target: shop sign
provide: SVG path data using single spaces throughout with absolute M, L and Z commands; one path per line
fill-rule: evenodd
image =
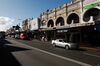
M 93 3 L 97 2 L 99 0 L 84 0 L 83 3 L 84 6 L 86 6 Z
M 64 32 L 68 32 L 68 30 L 64 30 Z
M 95 30 L 98 31 L 100 31 L 100 24 L 96 24 L 95 26 Z
M 89 5 L 88 5 L 84 8 L 88 10 L 90 10 L 88 9 L 95 8 L 98 4 L 99 3 L 94 3 Z
M 30 30 L 37 30 L 39 28 L 38 25 L 39 27 L 38 20 L 39 22 L 38 18 L 36 18 L 30 21 L 30 27 L 31 25 Z
M 68 32 L 68 30 L 57 30 L 58 33 L 64 32 Z

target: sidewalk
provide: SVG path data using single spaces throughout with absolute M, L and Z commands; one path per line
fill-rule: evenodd
M 86 43 L 82 43 L 84 44 L 80 44 L 80 46 L 81 48 L 87 50 L 85 51 L 89 53 L 90 54 L 94 54 L 92 55 L 99 56 L 100 58 L 100 46 L 96 46 L 94 47 L 90 45 L 92 44 Z
M 84 44 L 80 44 L 80 47 L 87 50 L 87 51 L 96 52 L 100 53 L 100 46 L 96 46 L 94 47 L 92 46 L 88 43 L 82 43 Z
M 86 54 L 92 56 L 100 57 L 100 47 L 95 48 L 85 47 L 81 47 L 81 48 L 86 50 Z

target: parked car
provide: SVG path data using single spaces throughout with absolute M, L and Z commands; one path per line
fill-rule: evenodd
M 50 43 L 54 46 L 58 46 L 63 47 L 66 49 L 77 49 L 79 47 L 78 44 L 79 43 L 73 43 L 67 42 L 62 39 L 55 39 L 57 40 L 52 40 L 52 43 Z
M 25 40 L 27 39 L 27 35 L 24 33 L 20 33 L 20 39 Z
M 2 48 L 5 41 L 5 32 L 0 32 L 0 48 Z
M 19 39 L 20 38 L 19 34 L 15 34 L 15 39 Z
M 5 32 L 0 32 L 0 40 L 6 39 L 5 38 Z

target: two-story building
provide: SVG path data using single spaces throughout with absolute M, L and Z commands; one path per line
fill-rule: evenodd
M 55 39 L 62 38 L 68 41 L 75 42 L 85 41 L 89 40 L 87 41 L 91 40 L 90 38 L 96 37 L 97 30 L 100 31 L 99 29 L 100 17 L 100 0 L 76 0 L 70 3 L 68 3 L 58 7 L 59 8 L 55 8 L 51 10 L 46 10 L 48 11 L 44 12 L 40 15 L 41 23 L 41 31 L 44 32 L 45 32 L 46 36 L 47 39 L 50 40 Z
M 40 20 L 39 18 L 35 18 L 29 21 L 31 22 L 28 23 L 29 27 L 29 29 L 32 33 L 34 39 L 35 38 L 39 39 L 39 32 L 40 24 L 39 26 Z

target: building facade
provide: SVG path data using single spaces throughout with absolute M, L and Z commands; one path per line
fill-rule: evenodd
M 25 31 L 29 30 L 30 27 L 29 26 L 30 19 L 26 19 L 22 21 L 22 30 Z
M 33 38 L 35 38 L 39 39 L 39 30 L 40 26 L 39 22 L 40 24 L 40 19 L 39 18 L 35 18 L 31 20 L 30 19 L 29 25 L 30 29 L 29 27 L 30 30 L 33 34 Z
M 78 42 L 79 40 L 79 42 L 84 40 L 85 39 L 89 37 L 90 39 L 91 35 L 89 36 L 86 35 L 90 34 L 88 33 L 92 31 L 93 34 L 95 31 L 95 30 L 99 29 L 95 26 L 98 24 L 99 26 L 100 20 L 100 0 L 75 0 L 75 1 L 70 2 L 72 3 L 68 3 L 58 7 L 59 8 L 55 8 L 51 10 L 46 10 L 48 11 L 44 12 L 40 15 L 41 22 L 40 24 L 42 25 L 40 25 L 42 32 L 45 32 L 46 34 L 47 39 L 50 40 L 59 38 L 63 38 L 67 40 L 68 41 L 73 41 L 71 42 L 75 41 Z

